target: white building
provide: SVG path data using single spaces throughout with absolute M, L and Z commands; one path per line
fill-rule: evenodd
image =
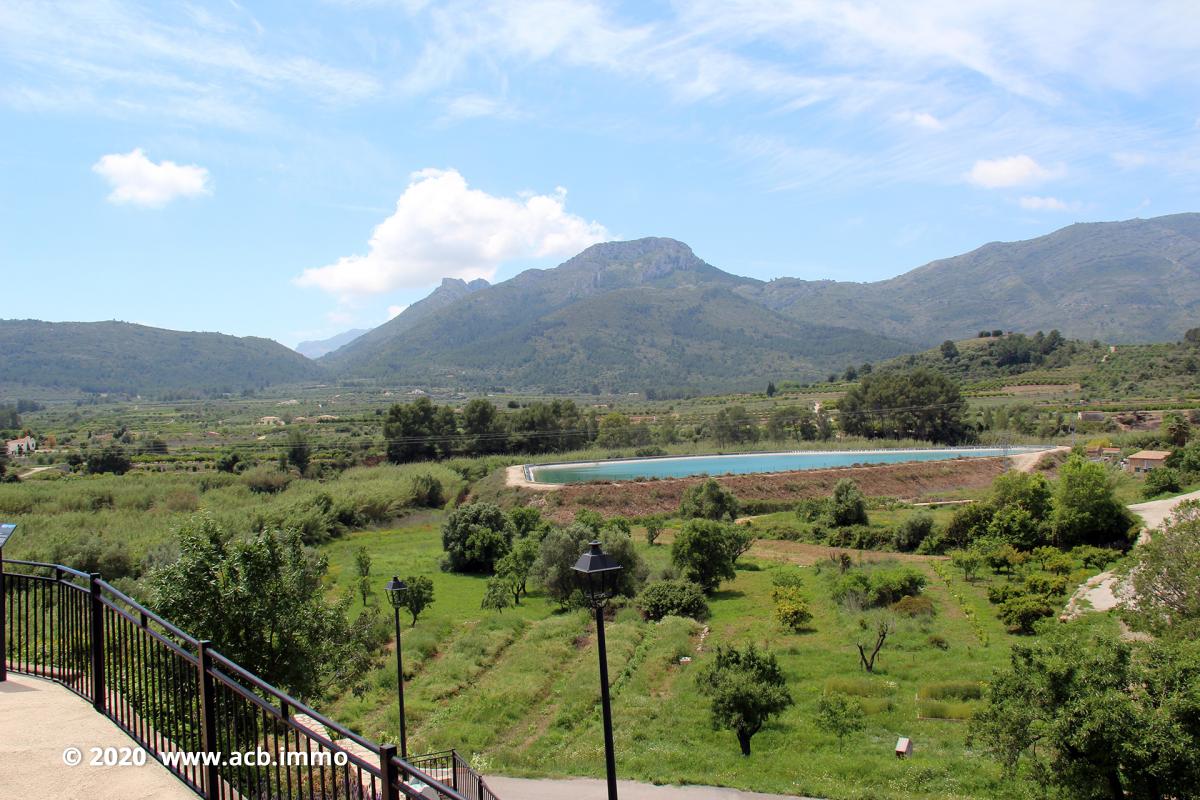
M 37 442 L 32 436 L 26 436 L 21 438 L 6 441 L 6 451 L 8 456 L 21 456 L 31 454 L 37 450 Z

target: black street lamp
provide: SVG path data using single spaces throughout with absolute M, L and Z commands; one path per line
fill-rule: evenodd
M 407 748 L 404 694 L 404 679 L 401 640 L 400 610 L 403 606 L 408 587 L 406 583 L 395 576 L 385 585 L 385 591 L 394 610 L 395 620 L 397 668 L 400 738 L 401 758 L 407 761 Z
M 604 607 L 614 594 L 618 573 L 623 567 L 603 551 L 598 541 L 592 541 L 587 552 L 581 555 L 574 567 L 585 598 L 591 608 L 595 611 L 596 619 L 606 763 L 608 800 L 618 800 L 606 650 L 604 634 Z

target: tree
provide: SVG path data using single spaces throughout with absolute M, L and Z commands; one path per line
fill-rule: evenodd
M 475 398 L 466 403 L 462 411 L 462 425 L 465 442 L 465 449 L 470 453 L 476 455 L 503 451 L 505 445 L 504 432 L 498 421 L 498 413 L 494 404 L 483 398 Z
M 1135 523 L 1130 512 L 1116 499 L 1108 472 L 1101 464 L 1089 462 L 1074 454 L 1061 466 L 1054 496 L 1054 506 L 1050 522 L 1055 545 L 1066 550 L 1080 544 L 1128 546 L 1130 533 Z
M 865 497 L 854 481 L 843 477 L 835 486 L 830 505 L 830 518 L 833 525 L 840 527 L 859 524 L 864 525 L 868 524 L 868 520 Z
M 742 540 L 733 526 L 710 520 L 694 519 L 684 525 L 673 541 L 671 553 L 672 561 L 687 579 L 696 583 L 706 592 L 713 592 L 722 581 L 735 577 L 735 560 Z
M 1165 438 L 1175 447 L 1182 447 L 1186 445 L 1191 435 L 1191 424 L 1184 415 L 1177 413 L 1164 415 L 1162 426 L 1162 432 Z
M 220 456 L 215 463 L 215 467 L 218 471 L 228 473 L 236 473 L 242 471 L 246 465 L 242 458 L 237 452 L 231 451 Z
M 1136 627 L 1159 636 L 1197 637 L 1200 633 L 1200 502 L 1192 500 L 1181 503 L 1157 533 L 1135 551 L 1137 564 L 1130 572 L 1135 602 L 1129 604 L 1127 614 Z
M 493 577 L 488 579 L 485 585 L 485 592 L 481 604 L 481 608 L 489 610 L 501 611 L 511 605 L 512 601 L 508 586 L 498 577 Z
M 864 728 L 864 713 L 860 702 L 842 693 L 823 694 L 818 700 L 816 721 L 819 728 L 838 737 L 839 749 L 843 746 L 845 737 Z
M 457 421 L 453 410 L 448 407 L 436 407 L 428 397 L 422 397 L 409 404 L 395 404 L 389 410 L 383 427 L 388 461 L 398 463 L 432 459 L 449 452 L 457 435 Z
M 751 643 L 744 650 L 718 645 L 711 662 L 700 671 L 697 678 L 700 691 L 711 699 L 711 720 L 714 729 L 731 729 L 737 737 L 743 756 L 749 756 L 751 739 L 771 717 L 781 712 L 793 703 L 782 672 L 773 653 L 759 651 Z
M 343 682 L 334 676 L 345 675 L 348 665 L 359 665 L 357 658 L 373 649 L 368 624 L 348 622 L 349 593 L 336 603 L 326 601 L 322 579 L 327 569 L 326 557 L 307 552 L 296 533 L 259 532 L 246 539 L 233 539 L 209 516 L 197 515 L 176 530 L 179 560 L 152 572 L 148 581 L 152 608 L 198 639 L 211 639 L 220 652 L 260 678 L 302 698 L 319 698 Z
M 859 384 L 850 388 L 838 403 L 842 428 L 847 434 L 878 438 L 910 438 L 946 444 L 957 444 L 970 439 L 972 430 L 966 421 L 967 404 L 961 393 L 958 383 L 943 374 L 927 368 L 921 367 L 907 370 L 889 370 L 865 376 Z
M 898 551 L 905 552 L 915 552 L 932 532 L 934 527 L 934 519 L 930 514 L 923 512 L 907 517 L 897 526 L 894 533 L 894 543 Z
M 514 604 L 519 605 L 521 596 L 527 594 L 527 582 L 538 559 L 539 547 L 536 540 L 527 537 L 514 540 L 512 548 L 496 565 L 496 575 L 508 588 L 512 595 Z
M 132 469 L 132 462 L 123 449 L 112 443 L 101 451 L 89 453 L 86 460 L 86 471 L 90 474 L 112 473 L 119 475 L 123 475 Z
M 877 657 L 889 637 L 895 630 L 895 619 L 886 613 L 875 613 L 860 618 L 858 622 L 861 637 L 855 642 L 860 658 L 860 664 L 867 673 L 873 673 Z
M 356 552 L 355 557 L 356 570 L 359 577 L 359 587 L 362 600 L 364 607 L 367 603 L 368 596 L 371 594 L 371 583 L 369 578 L 371 570 L 372 561 L 366 546 L 360 546 Z
M 550 530 L 539 544 L 538 559 L 533 570 L 533 574 L 548 596 L 564 607 L 572 605 L 578 592 L 578 577 L 572 568 L 596 533 L 586 525 L 577 523 L 564 528 L 557 527 Z
M 940 347 L 941 354 L 944 360 L 951 361 L 956 360 L 960 354 L 955 342 L 952 340 L 945 340 Z
M 777 391 L 774 382 L 768 382 L 766 393 L 767 397 L 774 397 Z
M 536 508 L 528 506 L 518 506 L 509 510 L 508 515 L 510 521 L 518 538 L 523 538 L 532 536 L 536 538 L 544 529 L 545 524 L 540 511 Z
M 307 471 L 311 458 L 311 449 L 305 436 L 300 430 L 294 428 L 289 431 L 288 439 L 287 456 L 287 461 L 303 475 Z
M 629 417 L 618 412 L 611 412 L 600 419 L 596 445 L 600 447 L 619 447 L 628 446 L 631 442 L 631 429 Z
M 734 494 L 721 486 L 715 479 L 709 478 L 703 482 L 690 487 L 685 491 L 681 500 L 679 515 L 684 518 L 700 518 L 712 520 L 727 519 L 731 522 L 736 519 L 738 511 L 738 502 Z
M 993 677 L 985 706 L 972 719 L 970 736 L 1012 776 L 1023 761 L 1030 763 L 1027 772 L 1047 794 L 1072 800 L 1195 797 L 1200 790 L 1200 764 L 1195 755 L 1200 743 L 1200 728 L 1194 723 L 1200 713 L 1200 699 L 1194 690 L 1200 677 L 1200 647 L 1195 643 L 1130 643 L 1105 630 L 1076 623 L 1049 627 L 1028 645 L 1014 645 L 1009 668 Z
M 498 506 L 490 503 L 474 503 L 457 508 L 448 515 L 442 527 L 442 539 L 448 570 L 455 572 L 490 573 L 494 571 L 495 563 L 509 551 L 514 534 L 511 523 Z
M 426 576 L 410 575 L 404 579 L 407 588 L 402 597 L 402 607 L 408 610 L 412 619 L 412 626 L 416 625 L 419 615 L 434 602 L 434 589 L 432 579 Z
M 664 521 L 658 517 L 650 517 L 643 522 L 646 533 L 646 540 L 648 545 L 654 546 L 665 525 Z

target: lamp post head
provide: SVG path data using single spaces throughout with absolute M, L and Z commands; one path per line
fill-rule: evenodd
M 601 549 L 600 541 L 591 541 L 588 550 L 581 555 L 573 568 L 577 574 L 577 579 L 587 601 L 592 608 L 601 608 L 615 592 L 618 573 L 623 567 Z
M 406 583 L 394 575 L 393 578 L 384 586 L 390 603 L 396 609 L 401 608 L 408 588 Z

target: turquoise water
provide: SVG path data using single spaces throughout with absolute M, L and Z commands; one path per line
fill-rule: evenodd
M 561 484 L 599 480 L 614 481 L 653 478 L 672 478 L 698 475 L 745 474 L 777 472 L 851 466 L 857 464 L 882 464 L 942 460 L 966 457 L 995 457 L 1048 449 L 1044 447 L 1023 446 L 1007 448 L 960 448 L 858 451 L 814 451 L 673 457 L 539 465 L 526 465 L 526 476 L 540 483 Z

